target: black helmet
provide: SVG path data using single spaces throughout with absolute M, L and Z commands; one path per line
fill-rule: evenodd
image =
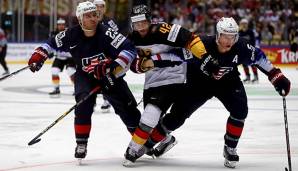
M 147 6 L 143 4 L 139 5 L 133 6 L 130 17 L 131 17 L 131 21 L 132 23 L 140 21 L 147 20 L 151 22 L 151 12 Z

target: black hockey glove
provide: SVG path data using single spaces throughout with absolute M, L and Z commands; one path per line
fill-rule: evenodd
M 94 67 L 94 77 L 99 80 L 99 82 L 102 87 L 105 91 L 109 91 L 113 88 L 115 84 L 116 78 L 113 73 L 113 72 L 119 64 L 115 61 L 111 61 L 110 59 L 106 59 L 101 61 Z
M 106 91 L 110 91 L 114 88 L 115 84 L 116 78 L 112 73 L 109 73 L 107 74 L 99 80 L 100 82 L 100 84 L 104 90 L 104 91 L 108 92 Z
M 200 68 L 204 74 L 208 75 L 209 76 L 214 77 L 214 75 L 217 75 L 220 69 L 219 63 L 217 59 L 214 58 L 209 55 L 210 56 L 204 56 L 202 59 L 202 63 L 200 67 Z
M 283 96 L 287 96 L 290 90 L 290 86 L 291 84 L 289 80 L 284 76 L 280 69 L 276 68 L 274 68 L 269 72 L 268 77 L 269 81 L 272 83 L 276 90 L 279 94 L 279 95 Z

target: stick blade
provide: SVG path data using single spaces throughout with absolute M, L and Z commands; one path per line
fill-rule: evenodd
M 35 144 L 39 142 L 41 139 L 39 138 L 40 139 L 35 139 L 31 140 L 28 144 L 30 146 Z

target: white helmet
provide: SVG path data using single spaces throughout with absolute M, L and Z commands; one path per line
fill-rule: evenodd
M 57 20 L 57 24 L 65 24 L 67 22 L 62 18 L 60 18 Z
M 83 14 L 95 11 L 97 11 L 97 7 L 91 2 L 87 1 L 83 2 L 82 2 L 78 4 L 76 11 L 76 17 L 81 20 L 83 19 Z
M 239 27 L 235 20 L 231 17 L 230 18 L 222 17 L 217 23 L 216 27 L 217 35 L 217 41 L 220 35 L 221 34 L 227 34 L 236 35 L 236 37 L 235 41 L 236 43 L 239 37 L 238 30 L 239 32 Z
M 101 5 L 105 5 L 105 1 L 103 0 L 94 0 L 93 3 L 93 4 L 98 5 L 96 4 Z

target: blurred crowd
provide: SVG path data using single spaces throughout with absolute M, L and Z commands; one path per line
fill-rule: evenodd
M 215 24 L 218 19 L 223 16 L 231 16 L 238 22 L 245 17 L 249 22 L 249 26 L 255 33 L 262 44 L 273 45 L 289 44 L 289 33 L 297 29 L 298 23 L 298 2 L 286 0 L 187 0 L 183 1 L 177 0 L 151 0 L 151 8 L 154 21 L 162 21 L 179 24 L 187 28 L 192 31 L 199 33 L 214 34 L 215 32 Z

